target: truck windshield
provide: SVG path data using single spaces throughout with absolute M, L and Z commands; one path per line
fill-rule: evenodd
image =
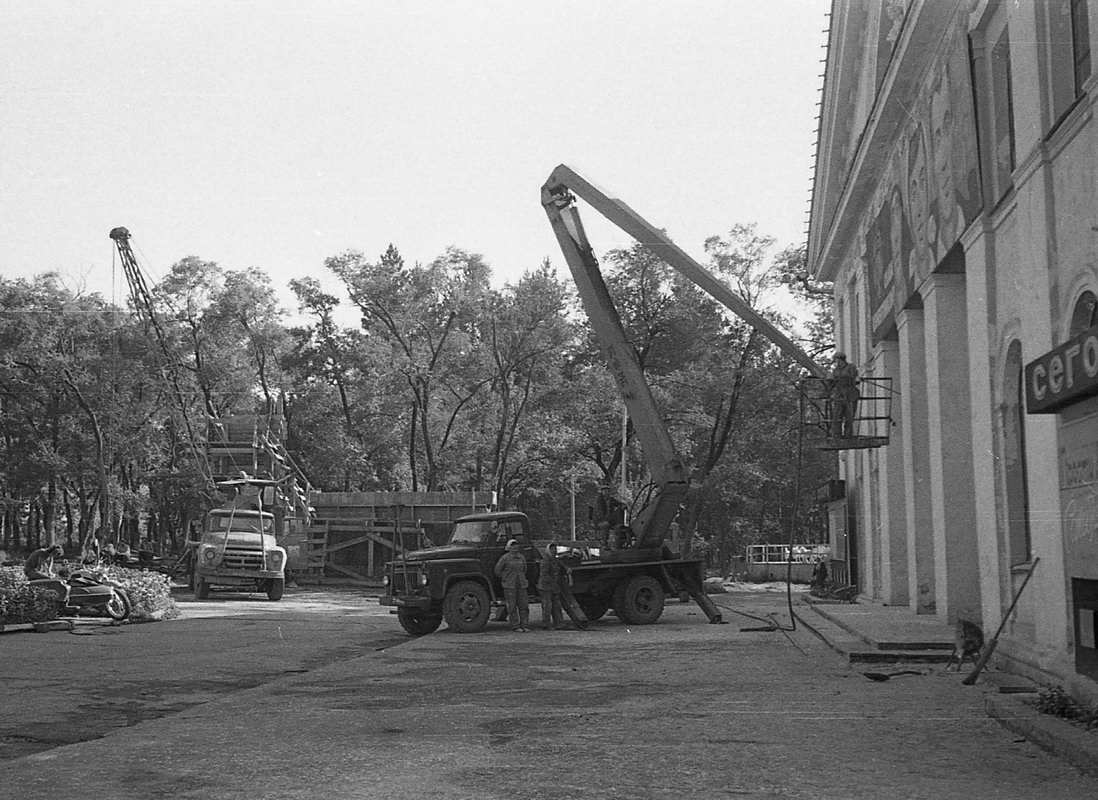
M 273 519 L 247 515 L 209 515 L 208 530 L 213 531 L 266 532 L 271 531 Z
M 486 521 L 469 521 L 456 523 L 450 538 L 450 543 L 483 543 L 489 541 L 492 535 L 493 523 Z

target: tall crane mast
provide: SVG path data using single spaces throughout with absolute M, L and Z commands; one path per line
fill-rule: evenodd
M 828 373 L 781 331 L 677 246 L 664 234 L 621 201 L 610 196 L 563 163 L 554 169 L 541 189 L 541 201 L 573 277 L 586 312 L 632 420 L 656 488 L 653 497 L 635 517 L 632 524 L 638 559 L 659 548 L 689 488 L 689 479 L 647 383 L 634 348 L 626 334 L 587 237 L 575 201 L 579 197 L 753 327 L 773 342 L 780 350 L 815 376 L 823 379 Z
M 131 235 L 126 227 L 116 227 L 110 231 L 110 237 L 115 243 L 128 285 L 131 302 L 135 310 L 153 330 L 160 354 L 161 369 L 173 399 L 183 419 L 188 448 L 194 465 L 203 478 L 207 494 L 214 492 L 215 486 L 209 462 L 191 418 L 189 406 L 180 375 L 180 361 L 162 326 L 142 271 L 137 262 L 130 245 Z

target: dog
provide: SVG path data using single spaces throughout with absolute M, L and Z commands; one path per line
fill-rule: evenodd
M 962 618 L 958 618 L 955 629 L 955 638 L 954 647 L 949 660 L 944 669 L 948 670 L 954 659 L 958 658 L 957 671 L 960 671 L 966 658 L 970 658 L 975 668 L 984 645 L 984 635 L 982 629 L 974 623 Z

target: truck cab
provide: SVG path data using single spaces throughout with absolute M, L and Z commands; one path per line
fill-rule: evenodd
M 231 504 L 208 511 L 195 552 L 194 586 L 195 599 L 206 600 L 212 587 L 251 592 L 265 592 L 270 601 L 281 600 L 285 586 L 286 551 L 276 543 L 274 514 L 257 509 L 243 508 Z
M 414 635 L 425 635 L 437 629 L 444 619 L 450 628 L 459 632 L 478 632 L 486 627 L 492 606 L 502 603 L 503 588 L 494 571 L 495 564 L 503 554 L 508 540 L 515 538 L 527 563 L 527 576 L 531 593 L 536 591 L 539 554 L 529 535 L 529 518 L 521 512 L 492 512 L 464 516 L 454 521 L 447 544 L 404 553 L 401 558 L 387 563 L 384 576 L 385 593 L 378 602 L 394 608 L 403 629 Z

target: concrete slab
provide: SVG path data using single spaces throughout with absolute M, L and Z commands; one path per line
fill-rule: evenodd
M 806 601 L 803 606 L 849 632 L 873 648 L 889 650 L 952 650 L 954 641 L 954 630 L 937 617 L 913 614 L 908 608 L 859 603 L 845 604 L 823 604 Z

